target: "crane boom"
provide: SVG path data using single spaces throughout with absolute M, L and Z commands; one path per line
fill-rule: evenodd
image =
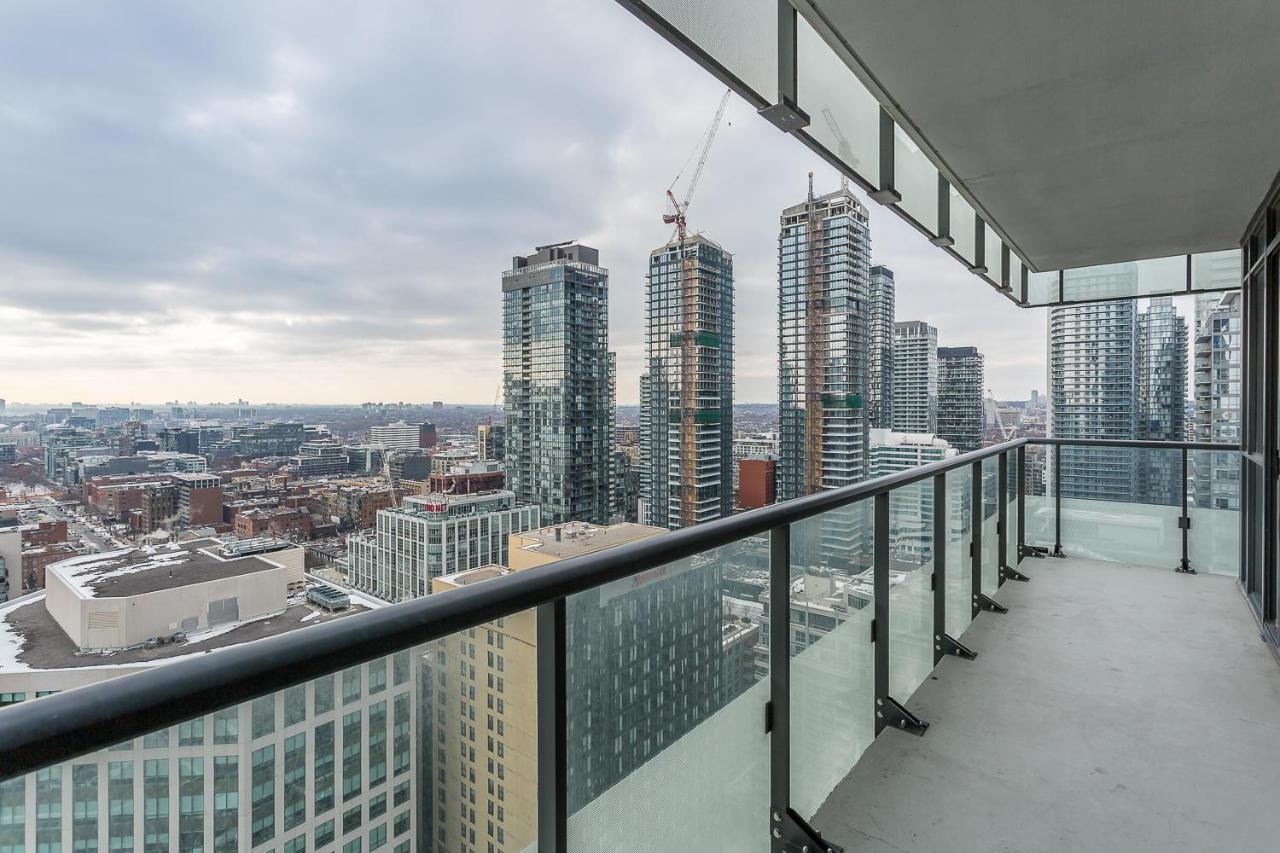
M 687 213 L 723 116 L 730 93 L 727 88 L 720 101 L 711 123 L 702 140 L 702 145 L 695 169 L 690 178 L 683 201 L 678 201 L 673 192 L 675 184 L 680 178 L 679 172 L 666 192 L 668 203 L 668 210 L 663 216 L 664 224 L 675 224 L 679 239 L 683 241 L 687 235 Z

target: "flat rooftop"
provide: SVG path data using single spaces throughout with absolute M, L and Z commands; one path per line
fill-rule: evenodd
M 663 528 L 628 522 L 605 526 L 590 525 L 583 522 L 571 522 L 562 525 L 545 527 L 517 534 L 522 548 L 563 558 L 589 553 L 641 538 L 666 533 Z M 557 527 L 561 530 L 558 540 L 556 534 Z
M 946 656 L 905 705 L 931 725 L 923 738 L 889 729 L 875 740 L 814 816 L 811 824 L 847 850 L 905 853 L 972 851 L 1163 853 L 1170 851 L 1271 851 L 1276 843 L 1275 791 L 1280 790 L 1280 670 L 1233 578 L 1070 558 L 1022 561 L 1030 583 L 1007 583 L 993 596 L 1011 609 L 1007 615 L 981 614 L 960 639 L 979 656 L 973 662 Z
M 41 671 L 103 666 L 136 665 L 158 663 L 283 633 L 314 624 L 330 621 L 370 609 L 361 601 L 353 599 L 350 607 L 340 611 L 330 612 L 295 600 L 281 612 L 267 617 L 215 628 L 190 635 L 186 639 L 153 648 L 138 647 L 104 653 L 81 653 L 45 607 L 44 594 L 38 593 L 0 606 L 0 672 Z
M 47 570 L 56 574 L 87 598 L 115 598 L 142 594 L 278 568 L 278 564 L 260 555 L 237 557 L 223 557 L 218 554 L 223 542 L 207 537 L 186 542 L 136 548 L 129 548 L 74 557 L 51 565 Z
M 501 566 L 489 565 L 441 576 L 435 579 L 437 582 L 455 587 L 463 587 L 478 583 L 508 574 L 509 570 Z

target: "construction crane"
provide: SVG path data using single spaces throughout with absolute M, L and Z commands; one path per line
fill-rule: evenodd
M 665 224 L 675 224 L 676 233 L 682 242 L 687 236 L 687 214 L 695 190 L 723 116 L 731 90 L 726 89 L 710 125 L 666 191 L 667 203 L 667 210 L 662 219 Z M 682 201 L 677 200 L 673 191 L 688 164 L 700 149 L 700 155 Z

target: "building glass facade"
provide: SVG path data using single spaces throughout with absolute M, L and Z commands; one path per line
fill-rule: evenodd
M 937 432 L 939 380 L 937 328 L 920 321 L 895 322 L 894 332 L 893 429 L 900 432 L 933 433 Z
M 726 516 L 732 512 L 733 364 L 733 256 L 700 234 L 663 245 L 651 253 L 645 293 L 646 317 L 644 399 L 646 410 L 640 438 L 642 464 L 649 470 L 640 482 L 651 525 L 674 529 Z
M 896 296 L 894 274 L 888 267 L 877 265 L 870 268 L 869 390 L 867 403 L 869 427 L 873 429 L 890 429 L 893 424 L 894 330 L 895 322 L 895 302 Z
M 513 258 L 513 267 L 502 276 L 504 352 L 505 444 L 508 484 L 520 503 L 539 506 L 544 522 L 579 520 L 604 523 L 609 513 L 608 457 L 612 447 L 614 406 L 608 336 L 608 271 L 598 265 L 598 251 L 575 242 L 539 247 L 534 255 Z
M 984 356 L 974 347 L 942 347 L 937 349 L 938 361 L 938 396 L 937 435 L 961 453 L 981 448 L 985 424 L 984 403 Z

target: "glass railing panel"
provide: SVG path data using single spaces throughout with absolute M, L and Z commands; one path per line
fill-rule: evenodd
M 1048 305 L 1059 301 L 1059 274 L 1056 270 L 1048 272 L 1031 272 L 1028 276 L 1028 293 L 1027 300 L 1029 306 Z
M 1181 530 L 1177 522 L 1181 515 L 1182 488 L 1181 450 L 1067 446 L 1056 449 L 1062 454 L 1062 536 L 1064 549 L 1069 556 L 1173 569 L 1181 558 Z
M 459 731 L 459 666 L 470 666 L 470 657 L 449 660 L 448 675 L 434 680 L 433 652 L 425 646 L 403 651 L 135 738 L 1 784 L 0 838 L 10 850 L 121 850 L 231 853 L 250 849 L 313 850 L 336 849 L 417 849 L 420 829 L 425 834 L 439 814 L 456 823 L 464 805 L 470 815 L 470 782 L 459 782 L 459 747 L 474 745 L 478 757 L 475 815 L 485 821 L 483 715 L 478 713 L 474 740 Z M 534 821 L 537 813 L 515 796 L 528 755 L 511 744 L 506 753 L 507 833 L 519 820 Z M 27 672 L 42 687 L 70 686 L 118 676 L 108 657 L 103 664 L 86 664 L 76 670 Z M 483 656 L 485 640 L 467 637 Z M 433 783 L 438 772 L 448 782 Z
M 982 494 L 983 502 L 982 525 L 981 592 L 991 596 L 997 590 L 1000 559 L 998 532 L 999 494 L 998 460 L 993 457 L 982 460 Z
M 975 231 L 976 216 L 973 209 L 953 186 L 949 190 L 950 210 L 950 234 L 954 242 L 953 249 L 972 266 L 976 259 Z
M 988 270 L 987 276 L 998 285 L 1002 284 L 1002 242 L 992 228 L 988 225 L 984 230 L 984 263 Z
M 1025 446 L 1027 478 L 1024 506 L 1026 514 L 1025 537 L 1026 544 L 1051 549 L 1055 541 L 1055 527 L 1053 490 L 1057 487 L 1052 481 L 1053 472 L 1052 455 L 1056 450 L 1045 445 L 1030 445 Z
M 827 45 L 813 28 L 802 17 L 797 20 L 797 95 L 799 106 L 811 117 L 806 132 L 873 185 L 879 183 L 879 143 L 880 105 L 839 57 Z
M 1188 509 L 1191 525 L 1188 535 L 1188 558 L 1194 571 L 1238 577 L 1240 573 L 1241 493 L 1242 459 L 1239 451 L 1190 451 L 1189 463 L 1192 486 Z
M 1242 287 L 1241 251 L 1237 248 L 1226 250 L 1192 255 L 1191 285 L 1193 290 L 1227 290 Z
M 1063 283 L 1063 300 L 1070 302 L 1164 294 L 1177 294 L 1186 292 L 1187 274 L 1187 259 L 1185 255 L 1064 270 Z
M 905 702 L 933 669 L 933 601 L 932 582 L 934 559 L 934 500 L 932 479 L 920 482 L 898 487 L 890 493 L 890 613 L 889 624 L 889 673 L 890 695 Z
M 662 566 L 570 597 L 567 602 L 568 849 L 583 851 L 675 850 L 746 851 L 768 849 L 769 741 L 762 722 L 770 690 L 767 677 L 767 571 L 767 539 L 732 545 Z M 727 586 L 743 596 L 743 586 L 756 587 L 756 601 L 724 595 Z
M 729 2 L 709 0 L 648 0 L 647 5 L 683 35 L 767 100 L 774 101 L 777 90 L 777 4 L 768 0 L 736 0 Z M 843 73 L 852 77 L 846 67 Z
M 1016 253 L 1010 250 L 1010 264 L 1008 282 L 1008 286 L 1016 298 L 1021 298 L 1021 286 L 1023 265 L 1021 260 Z
M 969 466 L 947 472 L 946 477 L 948 518 L 947 523 L 945 611 L 946 632 L 953 637 L 960 637 L 970 624 L 972 615 L 972 577 L 970 549 L 972 541 L 973 502 L 972 493 L 972 472 Z
M 792 524 L 791 543 L 792 589 L 790 651 L 792 805 L 803 818 L 810 819 L 874 739 L 874 659 L 870 633 L 874 587 L 872 569 L 874 534 L 871 499 Z M 760 729 L 759 716 L 751 718 L 751 724 Z M 677 844 L 670 849 L 690 849 Z
M 897 206 L 936 237 L 938 223 L 938 174 L 936 168 L 901 128 L 895 126 L 894 136 L 895 142 L 895 188 L 902 197 Z

